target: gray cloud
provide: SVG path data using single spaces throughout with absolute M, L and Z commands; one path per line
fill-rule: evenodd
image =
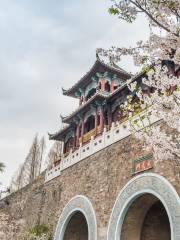
M 112 45 L 125 46 L 134 45 L 137 40 L 147 38 L 148 30 L 144 25 L 145 19 L 141 18 L 133 25 L 122 23 L 114 17 L 108 15 L 107 10 L 109 3 L 105 1 L 87 0 L 70 1 L 48 0 L 31 1 L 25 0 L 8 0 L 0 3 L 0 82 L 0 130 L 1 134 L 0 141 L 0 161 L 6 162 L 6 170 L 4 174 L 0 176 L 0 182 L 7 185 L 13 172 L 24 159 L 35 133 L 46 134 L 47 131 L 54 132 L 60 128 L 60 121 L 59 114 L 68 115 L 75 107 L 76 101 L 62 96 L 60 86 L 68 88 L 87 72 L 95 60 L 95 49 L 98 47 L 109 47 Z M 128 70 L 132 70 L 132 64 L 127 59 L 120 65 Z

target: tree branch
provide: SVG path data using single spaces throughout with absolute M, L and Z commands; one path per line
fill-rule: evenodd
M 171 32 L 170 29 L 169 29 L 165 26 L 156 20 L 151 13 L 150 13 L 145 9 L 136 1 L 135 2 L 131 0 L 130 1 L 131 3 L 146 14 L 149 18 L 161 28 L 170 33 Z M 175 33 L 171 33 L 177 37 L 179 37 L 179 34 Z

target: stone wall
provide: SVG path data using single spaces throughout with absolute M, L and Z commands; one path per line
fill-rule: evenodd
M 13 194 L 4 199 L 6 203 L 4 206 L 1 201 L 1 211 L 7 211 L 18 218 L 23 217 L 26 221 L 28 227 L 38 223 L 43 223 L 48 225 L 53 233 L 54 232 L 57 224 L 58 219 L 63 209 L 70 199 L 77 195 L 84 195 L 89 198 L 94 208 L 97 217 L 98 233 L 98 240 L 105 239 L 108 223 L 113 206 L 118 195 L 123 186 L 134 176 L 132 173 L 132 160 L 148 154 L 143 149 L 140 143 L 131 136 L 129 136 L 121 141 L 110 146 L 103 150 L 64 170 L 60 176 L 44 184 L 44 174 L 32 184 Z M 154 163 L 154 167 L 147 171 L 158 173 L 166 178 L 176 189 L 179 194 L 180 192 L 180 188 L 178 170 L 171 161 L 167 162 Z

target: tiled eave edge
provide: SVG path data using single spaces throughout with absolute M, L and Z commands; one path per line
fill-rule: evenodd
M 66 90 L 65 89 L 61 89 L 63 90 L 63 94 L 67 96 L 73 96 L 73 92 L 88 78 L 91 73 L 95 73 L 93 72 L 95 71 L 97 66 L 100 65 L 104 67 L 106 69 L 117 73 L 118 74 L 123 74 L 121 75 L 128 77 L 126 78 L 131 77 L 133 76 L 129 73 L 125 71 L 125 70 L 114 64 L 112 65 L 107 64 L 102 61 L 98 59 L 97 59 L 89 71 L 74 85 L 70 88 Z
M 117 142 L 122 140 L 127 137 L 131 135 L 129 123 L 128 121 L 127 121 L 120 124 L 118 123 L 113 123 L 111 129 L 107 132 L 105 128 L 102 134 L 103 135 L 101 135 L 95 138 L 92 137 L 89 143 L 85 145 L 80 145 L 80 147 L 74 152 L 71 151 L 68 156 L 62 159 L 59 165 L 51 169 L 46 171 L 45 182 L 47 182 L 57 177 L 61 174 L 61 172 L 73 165 L 94 154 Z M 144 126 L 140 125 L 139 126 L 138 130 L 140 130 L 149 125 L 149 121 L 145 118 L 143 121 Z M 151 124 L 159 121 L 159 119 L 153 116 L 149 116 Z M 140 117 L 135 115 L 134 120 L 139 118 Z M 141 115 L 145 115 L 145 112 L 142 112 Z
M 92 103 L 96 100 L 101 99 L 102 101 L 108 98 L 109 96 L 102 93 L 100 92 L 102 91 L 98 91 L 96 94 L 85 103 L 79 107 L 73 112 L 68 116 L 63 118 L 63 122 L 65 123 L 69 123 L 68 121 L 74 117 L 74 116 L 82 111 Z

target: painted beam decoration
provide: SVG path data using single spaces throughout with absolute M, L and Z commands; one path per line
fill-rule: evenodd
M 143 156 L 142 157 L 132 160 L 132 174 L 138 173 L 144 171 L 151 169 L 153 167 L 153 163 L 152 159 L 153 155 L 151 154 L 147 154 L 149 155 Z

